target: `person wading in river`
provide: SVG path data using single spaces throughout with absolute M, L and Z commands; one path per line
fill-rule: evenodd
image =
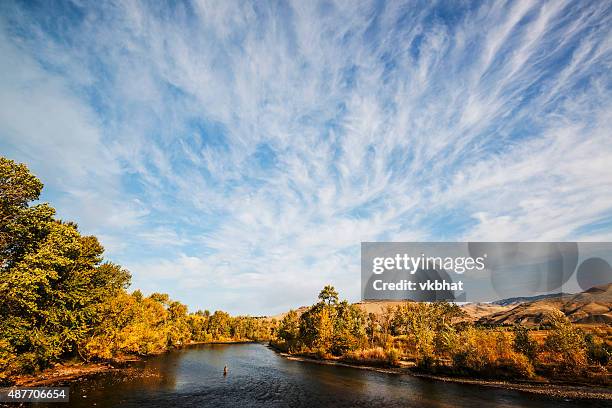
M 224 367 L 223 375 L 226 376 L 228 371 L 227 366 L 226 364 Z

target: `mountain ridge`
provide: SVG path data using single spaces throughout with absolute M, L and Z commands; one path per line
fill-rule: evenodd
M 477 318 L 476 323 L 487 325 L 514 325 L 535 326 L 549 323 L 550 315 L 556 310 L 563 312 L 571 322 L 581 324 L 612 324 L 612 283 L 597 286 L 576 294 L 562 294 L 540 297 L 536 299 L 508 305 L 506 310 L 502 310 Z

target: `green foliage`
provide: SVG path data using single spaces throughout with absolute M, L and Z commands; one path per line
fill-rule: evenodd
M 326 285 L 321 291 L 318 297 L 321 301 L 325 303 L 329 306 L 334 305 L 338 303 L 338 293 L 333 286 L 329 285 Z
M 333 354 L 340 355 L 363 346 L 366 342 L 366 316 L 360 309 L 350 304 L 345 300 L 336 305 L 336 308 L 332 339 L 332 346 L 331 351 Z
M 103 248 L 95 237 L 81 236 L 75 223 L 63 222 L 54 218 L 54 210 L 47 203 L 30 206 L 29 202 L 38 198 L 43 184 L 24 166 L 0 157 L 0 252 L 2 256 L 0 264 L 0 321 L 1 357 L 9 356 L 11 363 L 3 371 L 6 378 L 15 373 L 36 370 L 75 352 L 97 322 L 97 310 L 99 306 L 129 284 L 129 273 L 114 265 L 102 262 Z
M 587 362 L 586 347 L 584 333 L 579 329 L 572 325 L 563 313 L 559 312 L 551 315 L 551 330 L 545 341 L 545 346 L 548 351 L 555 355 L 555 360 L 568 370 L 574 372 L 579 371 L 585 367 Z
M 530 338 L 529 333 L 527 329 L 521 326 L 516 326 L 514 329 L 514 334 L 513 349 L 518 352 L 523 354 L 528 357 L 530 361 L 534 361 L 536 358 L 538 350 L 538 345 L 535 341 Z
M 462 317 L 463 313 L 457 305 L 445 302 L 435 303 L 410 302 L 396 307 L 393 314 L 391 329 L 393 333 L 405 335 L 409 338 L 413 354 L 417 356 L 418 363 L 422 366 L 429 366 L 433 364 L 436 357 L 443 356 L 456 346 L 457 339 L 453 325 L 453 320 Z
M 298 342 L 300 338 L 300 320 L 298 315 L 295 310 L 290 310 L 283 318 L 279 324 L 278 333 L 278 338 L 286 342 L 289 351 L 296 351 L 297 349 Z
M 604 367 L 605 367 L 612 362 L 612 347 L 605 342 L 601 339 L 599 339 L 592 334 L 588 334 L 585 338 L 585 341 L 587 349 L 587 355 L 588 361 L 595 364 L 599 364 Z
M 42 189 L 43 185 L 35 176 L 30 173 L 28 168 L 23 164 L 18 164 L 10 160 L 0 156 L 0 246 L 4 260 L 7 255 L 7 250 L 10 248 L 13 237 L 8 229 L 14 221 L 19 218 L 28 207 L 28 203 L 38 199 Z
M 346 301 L 338 302 L 338 292 L 333 287 L 328 285 L 319 294 L 320 301 L 307 310 L 297 320 L 297 313 L 291 311 L 282 321 L 279 328 L 279 338 L 286 342 L 290 350 L 305 349 L 315 352 L 322 356 L 331 354 L 339 355 L 355 349 L 367 343 L 366 328 L 366 317 L 360 309 Z

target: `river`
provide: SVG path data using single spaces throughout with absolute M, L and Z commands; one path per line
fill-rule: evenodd
M 232 407 L 378 407 L 547 407 L 604 406 L 607 401 L 595 402 L 566 401 L 505 389 L 444 382 L 414 377 L 345 367 L 331 366 L 288 360 L 261 344 L 197 345 L 148 359 L 127 370 L 118 370 L 99 374 L 71 383 L 70 403 L 60 405 L 64 407 Z M 228 376 L 223 375 L 224 365 L 228 365 Z

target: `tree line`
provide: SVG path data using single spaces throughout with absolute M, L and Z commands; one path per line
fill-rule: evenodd
M 433 303 L 410 302 L 384 307 L 381 313 L 366 313 L 357 306 L 339 300 L 337 291 L 331 286 L 326 286 L 319 294 L 318 301 L 301 314 L 292 310 L 280 321 L 274 346 L 290 353 L 336 359 L 359 364 L 378 365 L 414 365 L 417 370 L 442 373 L 497 378 L 501 377 L 516 378 L 553 377 L 575 381 L 579 379 L 608 384 L 612 358 L 612 347 L 606 341 L 606 333 L 587 333 L 570 322 L 561 311 L 553 312 L 550 325 L 544 330 L 533 332 L 521 326 L 511 328 L 497 327 L 480 327 L 468 321 L 465 312 L 455 304 L 444 302 Z
M 54 208 L 47 203 L 35 203 L 39 198 L 44 185 L 24 165 L 0 156 L 0 383 L 9 383 L 18 375 L 37 371 L 68 358 L 79 358 L 85 360 L 111 359 L 126 354 L 143 355 L 157 353 L 192 342 L 225 341 L 270 339 L 274 326 L 267 320 L 245 316 L 233 317 L 222 311 L 189 313 L 186 306 L 164 294 L 155 293 L 145 297 L 140 291 L 128 292 L 131 277 L 129 272 L 119 265 L 103 260 L 104 249 L 96 237 L 81 235 L 76 223 L 57 219 Z

